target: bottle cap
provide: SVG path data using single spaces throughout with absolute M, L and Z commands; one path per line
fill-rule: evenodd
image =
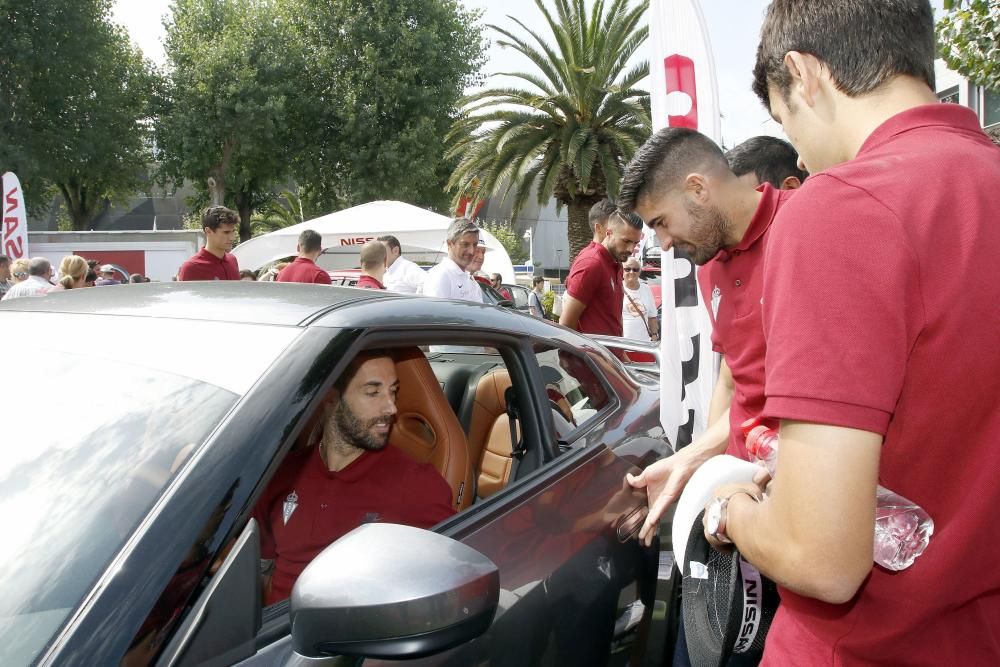
M 741 430 L 745 438 L 749 436 L 750 432 L 756 427 L 761 425 L 761 421 L 759 417 L 753 417 L 748 419 L 741 424 Z

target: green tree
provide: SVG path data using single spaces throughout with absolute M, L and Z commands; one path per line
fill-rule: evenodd
M 535 0 L 555 41 L 554 47 L 523 21 L 511 17 L 526 37 L 502 27 L 489 26 L 501 36 L 500 44 L 518 51 L 531 61 L 539 72 L 501 73 L 528 83 L 532 88 L 515 87 L 489 88 L 465 99 L 465 114 L 451 129 L 449 156 L 459 160 L 448 186 L 462 196 L 507 198 L 513 191 L 513 214 L 515 218 L 535 188 L 541 205 L 554 196 L 560 208 L 568 207 L 570 252 L 573 258 L 593 237 L 586 218 L 590 207 L 605 196 L 617 196 L 621 169 L 651 132 L 649 95 L 635 86 L 648 75 L 648 62 L 628 66 L 647 38 L 648 30 L 642 19 L 649 3 L 645 0 L 631 8 L 629 0 L 595 0 L 588 14 L 583 0 L 556 0 L 554 17 L 542 0 Z
M 445 187 L 451 166 L 444 161 L 444 140 L 465 89 L 472 84 L 482 63 L 484 49 L 477 13 L 467 10 L 459 0 L 287 0 L 288 19 L 295 22 L 297 36 L 307 52 L 304 89 L 298 99 L 304 119 L 302 131 L 310 140 L 296 166 L 296 178 L 310 207 L 327 211 L 379 199 L 395 199 L 444 211 L 450 202 Z
M 190 179 L 203 188 L 211 203 L 232 205 L 241 214 L 240 239 L 246 242 L 252 235 L 251 218 L 254 210 L 272 198 L 268 189 L 287 178 L 299 141 L 295 112 L 303 63 L 302 53 L 272 0 L 175 0 L 168 21 L 165 47 L 169 71 L 161 96 L 156 136 L 163 179 Z
M 528 254 L 524 249 L 524 245 L 521 237 L 517 234 L 512 225 L 511 221 L 507 220 L 503 221 L 483 221 L 481 225 L 497 239 L 507 252 L 512 263 L 516 265 L 525 263 L 528 259 Z
M 83 230 L 113 201 L 123 201 L 141 187 L 149 157 L 149 103 L 154 74 L 122 29 L 110 22 L 111 0 L 24 0 L 3 3 L 3 17 L 0 21 L 0 136 L 0 166 L 17 172 L 23 183 L 29 207 L 38 212 L 54 190 L 62 194 L 73 230 Z
M 946 12 L 938 22 L 936 28 L 940 54 L 950 68 L 958 72 L 974 83 L 995 91 L 1000 91 L 1000 5 L 994 0 L 945 0 Z

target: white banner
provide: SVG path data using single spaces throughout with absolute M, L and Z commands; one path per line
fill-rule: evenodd
M 671 249 L 661 255 L 663 327 L 664 334 L 661 339 L 661 424 L 675 449 L 686 446 L 705 429 L 714 381 L 714 363 L 711 347 L 711 325 L 697 286 L 695 266 L 684 254 Z M 711 46 L 703 15 L 697 0 L 652 0 L 650 7 L 650 73 L 652 122 L 654 131 L 669 126 L 696 129 L 719 143 L 721 136 L 717 83 Z
M 2 175 L 2 237 L 0 237 L 0 254 L 4 254 L 12 260 L 29 257 L 28 235 L 25 204 L 21 187 L 16 175 L 11 172 L 7 172 Z

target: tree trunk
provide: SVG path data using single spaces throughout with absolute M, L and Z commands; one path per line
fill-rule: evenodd
M 228 167 L 236 142 L 230 139 L 223 144 L 221 160 L 209 171 L 207 183 L 210 196 L 213 206 L 224 206 L 226 186 L 226 178 Z
M 110 207 L 110 203 L 107 198 L 95 195 L 91 189 L 72 178 L 69 182 L 57 184 L 64 198 L 73 231 L 86 231 L 94 219 Z
M 251 219 L 252 212 L 251 203 L 251 195 L 247 192 L 241 191 L 236 194 L 236 199 L 237 209 L 240 215 L 239 235 L 241 243 L 249 241 L 252 236 Z
M 570 255 L 569 261 L 571 266 L 578 253 L 593 240 L 593 231 L 589 223 L 589 211 L 594 202 L 589 200 L 579 200 L 568 203 L 568 235 Z

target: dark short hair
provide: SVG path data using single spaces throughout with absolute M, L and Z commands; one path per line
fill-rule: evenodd
M 395 236 L 391 235 L 378 236 L 376 240 L 380 242 L 385 243 L 389 248 L 396 249 L 400 249 L 401 254 L 401 245 L 399 241 Z
M 132 273 L 129 277 L 129 283 L 142 283 L 146 282 L 144 276 L 138 273 Z
M 5 266 L 9 265 L 11 260 L 8 256 L 1 254 L 0 255 L 0 266 Z
M 588 221 L 592 231 L 596 231 L 596 224 L 606 225 L 609 217 L 615 212 L 616 206 L 609 199 L 605 198 L 596 203 L 590 208 L 588 216 Z
M 851 98 L 873 91 L 895 76 L 908 75 L 925 81 L 931 89 L 935 89 L 934 61 L 936 56 L 933 10 L 928 0 L 772 0 L 765 16 L 754 71 L 753 89 L 766 108 L 770 109 L 769 83 L 786 99 L 792 79 L 783 61 L 789 51 L 811 54 L 824 63 L 838 89 Z
M 383 349 L 381 350 L 363 350 L 356 355 L 345 368 L 335 381 L 334 385 L 337 390 L 343 392 L 352 379 L 361 365 L 367 361 L 379 358 L 388 358 L 395 363 L 396 361 L 396 354 L 391 350 Z
M 769 183 L 776 188 L 780 188 L 787 177 L 795 177 L 803 182 L 809 174 L 798 167 L 798 153 L 790 143 L 777 137 L 765 136 L 758 136 L 747 140 L 725 153 L 726 158 L 733 172 L 737 177 L 753 173 L 760 183 Z
M 221 225 L 228 224 L 239 225 L 240 220 L 239 213 L 224 206 L 211 206 L 204 210 L 202 216 L 202 228 L 217 231 Z
M 257 276 L 256 272 L 246 269 L 242 269 L 244 270 L 240 270 L 239 275 L 241 279 L 250 277 L 253 280 L 257 281 Z
M 542 276 L 535 276 L 532 280 L 532 287 L 536 286 L 540 283 L 544 283 L 544 277 Z
M 100 263 L 100 261 L 96 259 L 87 259 L 87 264 L 90 269 L 95 270 L 96 270 L 96 268 Z
M 298 240 L 298 244 L 302 252 L 308 253 L 312 253 L 322 249 L 322 236 L 314 230 L 310 229 L 306 229 L 300 233 Z
M 91 268 L 87 273 L 85 278 L 85 282 L 95 282 L 98 277 L 97 273 Z
M 687 175 L 695 171 L 704 170 L 714 166 L 728 168 L 728 163 L 718 145 L 708 137 L 692 129 L 676 127 L 668 127 L 660 130 L 654 134 L 640 147 L 626 167 L 623 177 L 617 207 L 624 213 L 631 213 L 641 197 L 650 192 L 658 192 L 663 189 L 678 186 Z

